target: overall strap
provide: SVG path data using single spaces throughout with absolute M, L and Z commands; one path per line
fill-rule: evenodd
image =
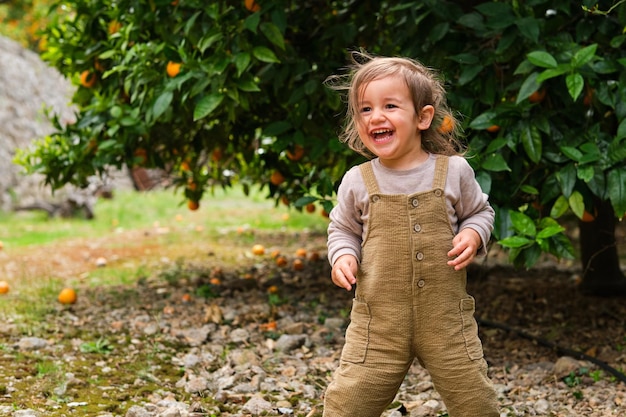
M 378 185 L 371 165 L 371 161 L 368 161 L 360 165 L 360 170 L 367 189 L 369 195 L 378 194 L 380 193 Z
M 446 182 L 447 177 L 448 163 L 449 157 L 445 155 L 437 155 L 436 162 L 435 173 L 433 181 L 433 186 L 432 184 L 433 189 L 437 189 L 444 190 Z

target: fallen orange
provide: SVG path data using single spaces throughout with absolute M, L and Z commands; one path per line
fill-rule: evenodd
M 77 295 L 74 289 L 70 288 L 66 288 L 62 289 L 58 296 L 58 301 L 62 304 L 74 304 L 77 300 Z
M 0 294 L 4 294 L 8 293 L 10 288 L 8 283 L 5 281 L 0 281 Z
M 255 244 L 252 248 L 252 253 L 255 255 L 259 256 L 264 254 L 265 253 L 265 249 L 263 245 L 259 244 Z

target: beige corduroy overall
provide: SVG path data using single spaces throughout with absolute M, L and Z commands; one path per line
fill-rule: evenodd
M 432 190 L 408 195 L 385 195 L 380 193 L 373 171 L 369 163 L 362 164 L 361 170 L 370 198 L 369 227 L 362 246 L 362 257 L 351 314 L 351 322 L 346 332 L 346 343 L 342 351 L 341 364 L 325 395 L 324 417 L 378 417 L 393 400 L 415 357 L 429 371 L 435 388 L 441 396 L 451 417 L 499 417 L 496 394 L 489 379 L 474 315 L 474 299 L 466 293 L 466 271 L 456 271 L 447 264 L 447 253 L 452 247 L 453 231 L 447 213 L 444 192 L 447 175 L 448 157 L 438 156 Z

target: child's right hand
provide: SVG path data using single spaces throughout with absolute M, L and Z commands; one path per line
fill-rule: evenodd
M 358 261 L 356 257 L 352 255 L 347 254 L 339 257 L 333 265 L 331 275 L 333 283 L 338 286 L 344 288 L 348 291 L 352 291 L 352 285 L 356 284 L 356 275 L 358 271 Z

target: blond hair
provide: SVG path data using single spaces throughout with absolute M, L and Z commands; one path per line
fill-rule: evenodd
M 353 150 L 369 158 L 375 157 L 365 146 L 358 135 L 357 124 L 360 116 L 359 103 L 361 87 L 374 80 L 390 76 L 400 76 L 406 83 L 413 102 L 416 114 L 420 114 L 422 108 L 427 105 L 432 105 L 435 111 L 433 121 L 428 129 L 422 131 L 421 143 L 424 150 L 431 153 L 449 155 L 456 155 L 464 153 L 464 147 L 458 139 L 459 129 L 459 122 L 447 105 L 443 83 L 436 72 L 413 59 L 401 57 L 376 57 L 363 52 L 352 52 L 352 64 L 349 68 L 348 74 L 331 76 L 327 78 L 326 85 L 337 91 L 346 91 L 347 103 L 346 121 L 340 140 L 348 145 Z M 444 119 L 448 119 L 443 125 Z

